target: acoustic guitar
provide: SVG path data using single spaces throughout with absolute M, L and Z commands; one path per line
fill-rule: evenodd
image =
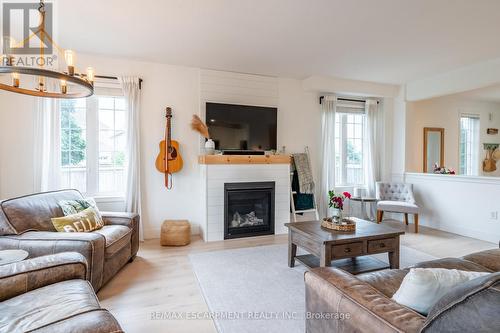
M 176 141 L 171 139 L 171 126 L 172 110 L 169 106 L 166 109 L 166 122 L 165 135 L 164 139 L 159 144 L 159 149 L 160 151 L 156 159 L 155 165 L 158 171 L 164 173 L 165 177 L 165 185 L 168 189 L 172 189 L 172 174 L 178 172 L 182 169 L 183 165 L 183 161 L 179 149 L 179 143 Z

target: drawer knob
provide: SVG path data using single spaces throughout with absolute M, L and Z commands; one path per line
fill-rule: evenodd
M 380 243 L 380 247 L 383 248 L 386 246 L 385 243 Z
M 349 248 L 345 248 L 344 252 L 347 253 L 351 252 L 351 249 Z

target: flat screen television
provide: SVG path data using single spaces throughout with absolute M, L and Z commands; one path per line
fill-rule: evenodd
M 206 103 L 206 121 L 210 135 L 215 144 L 217 150 L 228 151 L 254 151 L 277 150 L 277 108 L 255 106 L 213 103 Z

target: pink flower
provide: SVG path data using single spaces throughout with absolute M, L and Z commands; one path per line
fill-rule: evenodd
M 346 198 L 350 199 L 351 198 L 351 194 L 348 192 L 343 192 L 343 194 Z

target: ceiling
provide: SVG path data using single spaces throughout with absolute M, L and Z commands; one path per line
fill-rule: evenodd
M 241 72 L 301 78 L 313 75 L 326 75 L 352 79 L 390 83 L 402 83 L 472 64 L 500 57 L 500 45 L 498 41 L 500 1 L 496 0 L 294 0 L 146 0 L 134 1 L 112 0 L 56 0 L 59 45 L 81 52 L 115 56 L 155 62 Z
M 459 97 L 472 100 L 488 102 L 500 103 L 500 85 L 494 85 L 489 87 L 469 91 L 462 93 L 456 95 L 461 96 Z

